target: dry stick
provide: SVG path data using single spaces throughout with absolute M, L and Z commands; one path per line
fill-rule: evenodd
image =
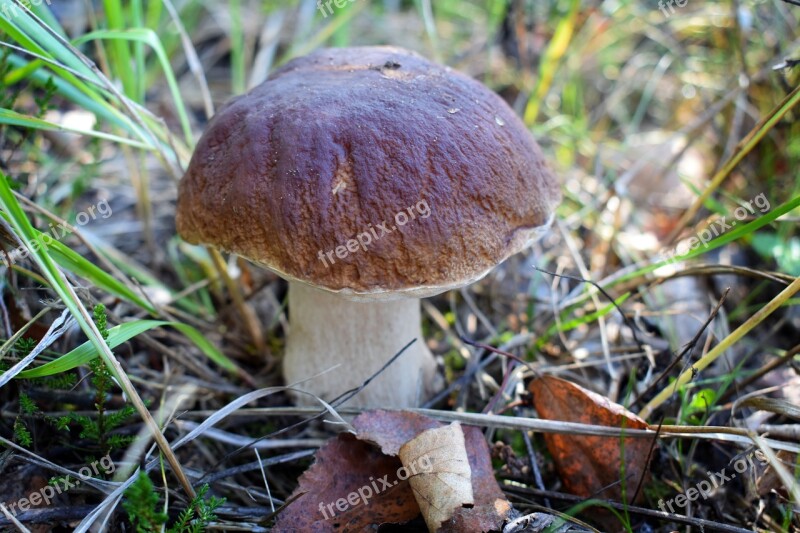
M 224 463 L 229 459 L 234 457 L 254 444 L 262 440 L 279 436 L 325 415 L 329 411 L 324 408 L 321 410 L 315 407 L 311 407 L 302 414 L 310 413 L 312 416 L 268 434 L 253 439 L 248 443 L 234 450 L 226 455 L 208 469 L 212 470 Z M 336 408 L 349 400 L 367 386 L 372 381 L 384 372 L 389 366 L 417 341 L 416 337 L 410 341 L 389 359 L 383 366 L 364 381 L 359 387 L 348 390 L 338 396 L 328 404 L 333 408 Z M 357 414 L 361 414 L 362 410 L 357 410 Z M 302 410 L 305 408 L 297 408 Z
M 684 357 L 692 352 L 699 341 L 702 334 L 706 330 L 717 315 L 721 307 L 730 291 L 728 287 L 709 316 L 692 339 L 686 344 L 684 348 L 670 363 L 667 367 L 637 398 L 631 405 L 631 407 L 636 406 L 642 399 L 648 395 L 661 380 L 668 376 L 672 370 Z
M 68 505 L 57 507 L 30 509 L 17 515 L 20 520 L 26 523 L 41 524 L 59 522 L 68 522 L 77 521 L 83 518 L 96 507 L 93 505 Z M 4 519 L 0 519 L 0 526 L 7 526 L 11 525 L 11 521 Z M 24 528 L 19 531 L 29 531 Z
M 187 32 L 180 18 L 179 14 L 170 0 L 165 0 L 164 4 L 173 22 L 176 26 L 180 36 L 186 59 L 187 65 L 198 83 L 201 95 L 203 101 L 206 118 L 209 120 L 214 113 L 214 107 L 207 81 L 204 73 L 202 64 Z
M 752 531 L 745 529 L 704 519 L 696 518 L 670 513 L 663 512 L 607 500 L 603 500 L 605 504 L 620 510 L 627 510 L 639 514 L 656 518 L 693 525 L 701 531 L 705 528 L 710 530 L 714 530 L 732 533 L 752 533 Z M 550 497 L 552 499 L 579 503 L 585 501 L 585 498 L 573 495 L 551 491 L 544 491 L 516 486 L 504 485 L 504 490 L 508 492 L 517 493 L 529 493 L 536 496 Z M 534 504 L 529 504 L 536 508 L 541 507 Z
M 530 437 L 527 431 L 520 431 L 523 438 L 534 478 L 535 483 L 540 490 L 545 490 L 543 479 L 539 467 L 534 448 Z M 519 407 L 514 407 L 514 416 L 520 416 L 520 411 Z M 544 502 L 547 507 L 551 507 L 551 503 L 547 497 L 545 497 Z
M 7 519 L 23 533 L 31 533 L 29 529 L 28 529 L 13 515 L 9 512 L 5 505 L 0 502 L 0 511 L 5 515 Z
M 697 372 L 701 371 L 714 361 L 730 347 L 737 342 L 751 330 L 759 324 L 800 290 L 800 277 L 798 277 L 784 290 L 710 351 L 689 369 L 681 374 L 675 382 L 674 387 L 666 387 L 652 400 L 647 404 L 639 414 L 642 418 L 647 419 L 653 411 L 663 404 L 673 394 L 682 386 L 689 382 Z
M 259 326 L 253 310 L 245 302 L 239 287 L 228 274 L 227 268 L 221 254 L 215 249 L 211 247 L 207 247 L 215 267 L 218 273 L 223 280 L 237 310 L 244 321 L 249 335 L 259 353 L 263 353 L 265 347 L 265 343 L 262 332 Z

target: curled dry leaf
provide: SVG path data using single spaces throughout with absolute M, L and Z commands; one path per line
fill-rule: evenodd
M 475 505 L 471 508 L 460 507 L 448 522 L 444 523 L 440 529 L 442 533 L 471 531 L 477 533 L 499 530 L 512 509 L 495 478 L 488 445 L 481 429 L 473 426 L 462 426 L 471 472 L 471 481 Z M 420 414 L 402 411 L 373 410 L 362 414 L 353 421 L 359 439 L 371 441 L 381 448 L 384 453 L 395 456 L 404 444 L 426 430 L 443 426 L 442 423 Z
M 425 430 L 441 427 L 442 423 L 423 415 L 411 412 L 401 411 L 372 410 L 363 413 L 353 420 L 352 424 L 357 433 L 359 440 L 372 442 L 378 446 L 384 454 L 394 456 L 398 455 L 400 448 Z
M 564 485 L 569 492 L 584 497 L 595 497 L 622 500 L 621 476 L 624 471 L 626 496 L 629 501 L 643 477 L 647 475 L 647 460 L 652 443 L 652 439 L 624 438 L 624 470 L 622 458 L 622 443 L 619 437 L 558 434 L 546 434 L 544 438 L 548 449 L 554 460 Z M 631 429 L 644 429 L 648 427 L 646 422 L 620 405 L 570 382 L 551 376 L 545 376 L 532 382 L 529 389 L 534 396 L 534 405 L 539 416 L 544 419 Z
M 290 503 L 280 513 L 273 531 L 282 532 L 337 532 L 373 530 L 377 524 L 409 522 L 421 513 L 408 480 L 433 467 L 438 451 L 430 450 L 428 459 L 417 454 L 413 447 L 407 450 L 407 465 L 403 465 L 397 456 L 404 445 L 429 429 L 442 428 L 443 424 L 427 417 L 410 412 L 377 410 L 364 412 L 352 422 L 358 436 L 341 435 L 330 441 L 317 452 L 315 464 L 301 476 L 298 487 L 289 499 Z M 439 530 L 444 533 L 469 531 L 475 533 L 499 531 L 512 509 L 495 479 L 488 446 L 480 427 L 461 426 L 474 505 L 470 508 L 460 506 Z M 454 471 L 461 472 L 467 467 L 462 466 Z M 449 464 L 441 457 L 442 465 Z
M 471 471 L 465 445 L 465 438 L 459 423 L 454 422 L 450 425 L 426 430 L 402 446 L 399 451 L 400 460 L 407 469 L 417 465 L 428 466 L 409 479 L 413 492 L 429 530 L 433 532 L 438 531 L 442 523 L 451 519 L 458 508 L 465 506 L 472 507 L 474 502 L 471 480 Z

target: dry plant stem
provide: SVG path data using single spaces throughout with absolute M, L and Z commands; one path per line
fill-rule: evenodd
M 435 375 L 435 362 L 422 337 L 420 304 L 418 299 L 361 302 L 348 300 L 337 295 L 314 289 L 297 282 L 289 282 L 289 295 L 290 329 L 284 363 L 284 374 L 287 386 L 320 375 L 297 386 L 326 400 L 330 400 L 347 391 L 359 387 L 402 347 L 413 339 L 418 339 L 399 358 L 349 402 L 347 406 L 401 408 L 417 406 L 431 391 Z M 297 395 L 298 403 L 318 405 L 307 395 Z
M 673 386 L 666 387 L 652 400 L 643 408 L 639 415 L 646 420 L 652 412 L 666 401 L 679 387 L 684 385 L 692 379 L 695 373 L 701 371 L 713 362 L 731 346 L 738 341 L 751 330 L 800 290 L 800 277 L 794 280 L 791 284 L 744 323 L 688 369 L 680 375 Z
M 216 269 L 223 280 L 236 308 L 243 320 L 249 335 L 259 353 L 264 353 L 265 343 L 262 332 L 254 312 L 246 303 L 239 287 L 228 274 L 227 268 L 224 260 L 221 254 L 215 248 L 207 247 L 209 253 Z

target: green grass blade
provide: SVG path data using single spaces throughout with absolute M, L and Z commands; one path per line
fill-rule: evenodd
M 541 349 L 555 333 L 569 331 L 582 325 L 590 323 L 608 314 L 621 305 L 630 297 L 631 293 L 625 293 L 616 299 L 613 303 L 609 303 L 598 310 L 589 314 L 566 321 L 551 324 L 546 333 L 538 338 L 536 344 L 536 348 Z M 571 309 L 566 309 L 564 315 L 571 311 Z
M 151 146 L 142 142 L 126 138 L 96 130 L 87 130 L 55 124 L 46 120 L 21 114 L 9 109 L 0 108 L 0 123 L 16 126 L 47 131 L 62 131 L 85 135 L 107 140 L 147 150 L 152 150 Z
M 751 317 L 696 362 L 683 372 L 674 383 L 662 389 L 642 410 L 638 415 L 646 420 L 651 414 L 674 394 L 679 388 L 692 380 L 697 374 L 708 366 L 732 346 L 759 324 L 800 290 L 800 278 L 796 278 L 793 282 L 765 306 L 761 308 Z
M 162 68 L 173 99 L 175 104 L 186 142 L 189 146 L 193 145 L 193 140 L 188 116 L 177 82 L 166 54 L 156 33 L 146 27 L 124 30 L 100 30 L 83 35 L 75 40 L 75 45 L 97 39 L 117 41 L 131 41 L 144 43 L 151 47 L 156 54 Z
M 121 80 L 124 93 L 131 98 L 136 100 L 136 73 L 133 68 L 129 44 L 125 39 L 112 39 L 109 48 L 109 65 L 115 75 Z M 109 30 L 105 31 L 123 31 L 125 28 L 125 15 L 122 3 L 118 0 L 103 0 L 103 4 Z M 139 75 L 143 75 L 140 71 Z
M 790 212 L 800 207 L 800 197 L 797 197 L 781 205 L 745 225 L 739 226 L 709 242 L 705 245 L 689 251 L 683 254 L 677 254 L 673 257 L 662 260 L 622 276 L 614 281 L 619 282 L 625 281 L 653 271 L 670 263 L 691 259 L 752 233 Z
M 206 356 L 221 367 L 235 374 L 239 371 L 235 363 L 226 357 L 195 328 L 182 323 L 152 320 L 141 320 L 118 325 L 108 330 L 108 345 L 112 349 L 145 332 L 160 327 L 168 326 L 175 328 L 196 344 Z M 39 378 L 65 372 L 90 362 L 99 355 L 90 342 L 86 341 L 81 345 L 56 359 L 33 369 L 23 371 L 16 377 L 20 379 Z
M 800 84 L 795 89 L 751 130 L 745 138 L 740 141 L 735 152 L 725 164 L 712 178 L 708 186 L 683 215 L 677 225 L 675 231 L 680 231 L 694 216 L 707 199 L 719 186 L 732 171 L 784 117 L 784 116 L 800 102 Z
M 146 142 L 154 137 L 147 134 L 127 116 L 122 113 L 107 102 L 98 90 L 91 88 L 70 74 L 62 78 L 56 73 L 40 68 L 44 63 L 38 60 L 27 62 L 18 56 L 10 55 L 9 62 L 16 66 L 2 81 L 8 85 L 19 82 L 29 77 L 39 84 L 44 84 L 48 79 L 52 79 L 57 88 L 59 94 L 84 109 L 93 113 L 98 118 L 133 135 Z
M 13 17 L 9 18 L 0 9 L 0 29 L 5 31 L 25 48 L 38 53 L 43 56 L 58 60 L 59 62 L 89 79 L 102 83 L 97 74 L 93 71 L 68 48 L 63 45 L 58 39 L 45 29 L 27 10 L 19 8 Z
M 139 306 L 151 313 L 157 312 L 148 301 L 121 282 L 60 242 L 56 241 L 48 245 L 50 249 L 49 253 L 58 264 L 70 272 L 85 279 L 101 289 L 122 299 Z
M 98 287 L 115 296 L 140 307 L 151 313 L 157 313 L 149 302 L 130 288 L 75 252 L 65 245 L 46 234 L 32 228 L 32 234 L 35 238 L 33 246 L 37 249 L 42 249 L 59 265 L 72 273 L 85 279 Z M 11 251 L 11 262 L 17 261 L 16 253 L 21 254 L 23 258 L 28 254 L 27 250 L 19 249 Z M 9 219 L 7 213 L 2 213 L 3 218 Z

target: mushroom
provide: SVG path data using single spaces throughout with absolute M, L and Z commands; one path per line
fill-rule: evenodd
M 418 405 L 436 389 L 436 363 L 422 336 L 420 299 L 471 283 L 485 276 L 494 266 L 530 245 L 548 228 L 560 196 L 558 184 L 529 131 L 502 99 L 479 82 L 404 49 L 393 47 L 326 48 L 288 62 L 252 91 L 231 101 L 213 117 L 199 142 L 180 186 L 176 218 L 178 233 L 189 243 L 205 243 L 248 259 L 287 279 L 290 326 L 283 369 L 286 382 L 327 400 L 361 384 L 412 339 L 416 341 L 349 403 L 356 406 L 404 408 Z

